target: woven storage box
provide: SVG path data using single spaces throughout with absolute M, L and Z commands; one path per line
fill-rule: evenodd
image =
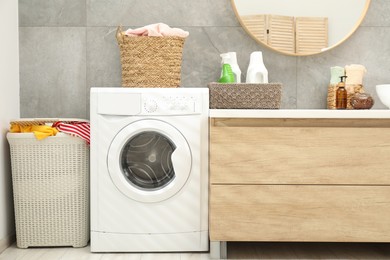
M 280 109 L 281 95 L 282 86 L 280 83 L 260 84 L 247 84 L 243 83 L 239 84 L 233 84 L 209 83 L 210 97 L 210 108 L 213 109 Z
M 60 132 L 55 136 L 48 137 L 40 141 L 36 139 L 33 133 L 7 133 L 7 138 L 10 145 L 15 215 L 17 246 L 23 248 L 38 246 L 65 246 L 82 247 L 87 245 L 89 238 L 89 148 L 85 141 L 80 138 L 71 136 Z
M 364 93 L 365 91 L 362 85 L 348 85 L 346 86 L 347 94 L 347 109 L 353 109 L 351 102 L 352 97 L 357 93 Z M 328 86 L 327 103 L 327 108 L 330 109 L 336 109 L 336 93 L 338 88 L 337 84 L 331 84 Z
M 185 38 L 181 37 L 171 36 L 158 37 L 152 36 L 136 36 L 132 37 L 125 35 L 119 26 L 117 33 L 117 39 L 120 50 L 121 63 L 122 67 L 122 87 L 180 87 L 182 54 Z

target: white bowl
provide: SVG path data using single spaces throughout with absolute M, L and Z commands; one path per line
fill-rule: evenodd
M 383 84 L 379 85 L 376 85 L 376 91 L 379 98 L 382 103 L 389 108 L 390 108 L 390 84 Z

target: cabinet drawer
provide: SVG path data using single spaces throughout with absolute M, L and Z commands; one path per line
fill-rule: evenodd
M 297 126 L 284 127 L 272 126 L 249 126 L 221 127 L 212 125 L 210 129 L 210 182 L 216 184 L 340 184 L 377 185 L 390 184 L 390 128 L 378 127 L 319 127 Z
M 351 242 L 390 242 L 390 186 L 351 186 L 303 185 L 212 185 L 210 192 L 210 239 L 214 241 L 306 241 Z

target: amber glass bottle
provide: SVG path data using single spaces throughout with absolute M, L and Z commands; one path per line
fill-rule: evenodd
M 345 88 L 345 80 L 347 76 L 340 76 L 341 80 L 339 84 L 338 85 L 337 84 L 338 88 L 336 92 L 336 109 L 346 109 L 347 107 L 347 92 Z

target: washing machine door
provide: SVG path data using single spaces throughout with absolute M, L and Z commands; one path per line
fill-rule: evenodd
M 112 180 L 116 187 L 124 194 L 130 198 L 142 202 L 157 202 L 165 200 L 173 196 L 182 189 L 189 177 L 192 166 L 192 158 L 190 148 L 188 143 L 180 131 L 173 126 L 163 121 L 151 119 L 146 119 L 133 122 L 122 129 L 114 138 L 109 148 L 107 159 L 108 170 Z

